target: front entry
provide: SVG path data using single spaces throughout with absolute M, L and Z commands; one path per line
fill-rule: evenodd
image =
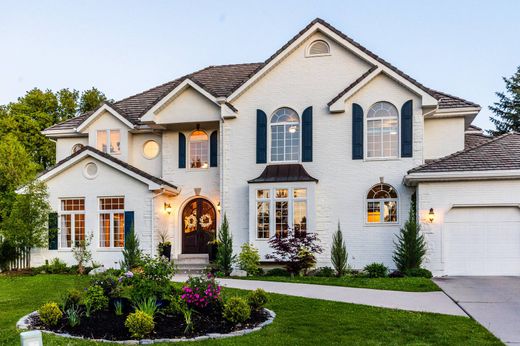
M 216 211 L 212 204 L 207 200 L 203 198 L 197 198 L 190 201 L 184 208 L 182 214 L 182 254 L 202 254 L 209 253 L 210 245 L 207 243 L 215 239 L 214 238 L 216 233 Z

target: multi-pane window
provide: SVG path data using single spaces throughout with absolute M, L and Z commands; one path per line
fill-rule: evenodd
M 396 223 L 398 216 L 397 212 L 398 204 L 398 198 L 396 190 L 388 184 L 381 183 L 373 186 L 367 196 L 367 223 Z
M 270 124 L 271 134 L 271 161 L 275 162 L 292 161 L 298 161 L 300 152 L 300 119 L 297 113 L 293 110 L 289 108 L 280 108 L 272 115 Z
M 205 132 L 200 130 L 196 130 L 191 134 L 189 142 L 189 147 L 190 167 L 195 169 L 200 168 L 208 168 L 209 156 L 209 145 L 208 136 Z
M 110 129 L 105 130 L 98 130 L 97 133 L 97 146 L 96 144 L 97 149 L 106 153 L 113 154 L 120 154 L 121 150 L 120 134 L 120 130 Z
M 103 197 L 99 199 L 99 219 L 100 241 L 99 246 L 105 248 L 119 248 L 124 247 L 124 197 Z
M 75 199 L 61 199 L 61 205 L 60 216 L 61 220 L 60 237 L 60 248 L 69 248 L 73 247 L 75 243 L 85 240 L 85 204 L 84 199 L 80 198 Z
M 385 102 L 377 102 L 369 110 L 367 114 L 367 158 L 393 158 L 398 157 L 398 111 L 391 103 Z
M 287 236 L 289 230 L 293 230 L 296 235 L 301 235 L 307 232 L 307 190 L 304 188 L 276 188 L 272 189 L 260 189 L 256 191 L 256 202 L 257 212 L 256 217 L 257 239 L 267 239 L 274 235 L 283 237 Z

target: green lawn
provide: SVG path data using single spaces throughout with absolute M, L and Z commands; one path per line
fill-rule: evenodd
M 440 289 L 431 279 L 414 277 L 394 278 L 371 278 L 351 277 L 347 276 L 339 278 L 333 277 L 299 276 L 292 277 L 274 276 L 261 276 L 257 277 L 234 277 L 232 278 L 241 279 L 271 281 L 281 282 L 300 283 L 324 285 L 375 289 L 400 291 L 419 292 L 440 291 Z
M 226 339 L 206 341 L 188 344 L 213 345 L 381 345 L 502 345 L 499 341 L 482 327 L 469 318 L 423 313 L 418 313 L 293 297 L 271 294 L 268 307 L 278 313 L 274 323 L 259 332 L 248 335 Z M 0 345 L 19 345 L 19 337 L 15 327 L 16 321 L 22 316 L 34 310 L 44 302 L 58 299 L 66 289 L 73 287 L 82 287 L 89 278 L 67 275 L 39 275 L 18 277 L 0 276 Z M 59 345 L 94 345 L 94 342 L 80 341 L 45 335 L 44 346 Z M 244 291 L 225 289 L 224 295 L 243 295 Z

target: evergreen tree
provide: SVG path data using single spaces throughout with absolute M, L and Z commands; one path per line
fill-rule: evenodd
M 230 232 L 226 214 L 224 214 L 223 222 L 218 233 L 218 246 L 217 250 L 216 263 L 219 271 L 221 271 L 225 276 L 229 276 L 232 271 L 232 265 L 236 257 L 233 254 L 233 243 L 232 236 Z
M 125 238 L 125 247 L 123 251 L 123 260 L 120 264 L 121 268 L 129 271 L 136 267 L 140 265 L 142 257 L 142 253 L 140 249 L 140 245 L 139 240 L 134 231 L 134 225 L 132 224 L 129 234 L 129 236 Z
M 413 194 L 410 208 L 409 217 L 404 226 L 400 231 L 399 235 L 397 235 L 397 242 L 393 242 L 396 248 L 393 255 L 394 262 L 398 270 L 404 273 L 408 270 L 420 268 L 427 250 L 426 243 L 424 236 L 420 231 L 420 226 L 417 221 L 416 212 L 415 194 Z
M 518 66 L 516 73 L 510 78 L 502 77 L 506 85 L 506 92 L 497 92 L 496 94 L 498 97 L 499 101 L 494 103 L 494 105 L 488 108 L 495 113 L 495 117 L 490 117 L 491 122 L 495 125 L 496 129 L 488 131 L 495 136 L 507 133 L 513 131 L 520 132 L 520 66 Z
M 346 274 L 347 268 L 348 255 L 345 243 L 342 234 L 339 222 L 338 221 L 338 226 L 337 230 L 333 236 L 333 239 L 331 251 L 331 261 L 336 271 L 336 276 L 340 277 Z

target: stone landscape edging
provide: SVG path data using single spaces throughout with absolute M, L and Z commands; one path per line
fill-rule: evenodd
M 59 333 L 42 329 L 37 329 L 42 332 L 71 339 L 76 339 L 107 343 L 127 344 L 131 345 L 144 344 L 150 344 L 166 342 L 176 342 L 199 341 L 203 340 L 227 338 L 249 334 L 253 332 L 259 331 L 266 326 L 272 323 L 277 314 L 273 311 L 265 308 L 264 309 L 269 315 L 268 319 L 257 326 L 253 328 L 244 329 L 225 334 L 217 333 L 211 333 L 197 337 L 185 338 L 186 337 L 170 339 L 166 338 L 158 339 L 124 340 L 115 340 L 117 341 L 102 339 L 95 339 L 72 335 L 65 333 Z M 16 324 L 16 328 L 22 330 L 29 330 L 31 326 L 30 323 L 30 318 L 38 315 L 38 311 L 34 311 L 19 319 Z

